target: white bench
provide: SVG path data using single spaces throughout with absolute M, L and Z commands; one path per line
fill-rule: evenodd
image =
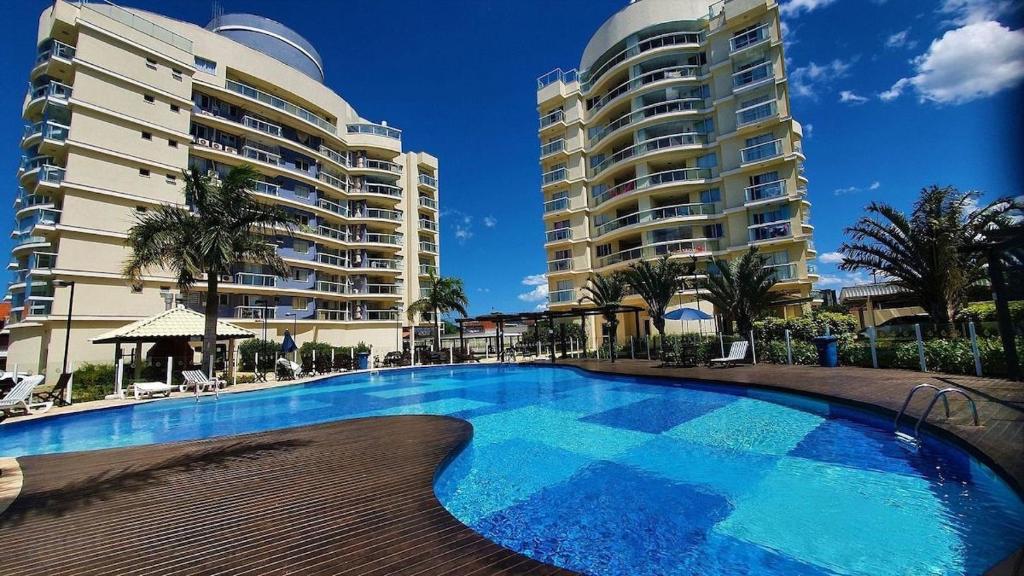
M 136 400 L 140 399 L 144 396 L 152 397 L 157 394 L 162 394 L 165 396 L 169 397 L 174 387 L 163 382 L 137 382 L 133 384 L 134 395 Z

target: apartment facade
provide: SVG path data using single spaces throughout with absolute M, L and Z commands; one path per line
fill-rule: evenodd
M 203 284 L 182 295 L 168 273 L 151 270 L 139 291 L 121 277 L 127 231 L 139 215 L 158 206 L 184 203 L 182 171 L 194 167 L 216 176 L 246 162 L 262 175 L 254 193 L 262 201 L 279 205 L 295 215 L 301 225 L 270 238 L 290 269 L 288 277 L 277 277 L 258 266 L 241 263 L 220 284 L 220 315 L 275 340 L 291 329 L 300 344 L 311 339 L 343 346 L 366 342 L 382 353 L 403 348 L 403 335 L 413 332 L 403 309 L 420 296 L 420 280 L 439 269 L 437 159 L 429 154 L 403 150 L 401 130 L 362 118 L 347 102 L 325 85 L 322 59 L 305 39 L 277 22 L 247 14 L 221 15 L 205 27 L 104 3 L 81 3 L 58 0 L 40 16 L 37 54 L 22 112 L 26 123 L 10 267 L 14 275 L 9 291 L 12 306 L 9 363 L 50 372 L 60 369 L 71 287 L 53 285 L 75 282 L 70 348 L 73 361 L 111 361 L 111 347 L 92 345 L 90 338 L 121 325 L 156 314 L 176 302 L 203 311 Z
M 538 79 L 540 157 L 550 309 L 559 311 L 576 306 L 589 277 L 620 270 L 634 262 L 670 256 L 696 265 L 698 279 L 756 245 L 776 272 L 779 315 L 798 315 L 810 305 L 812 283 L 817 279 L 803 161 L 801 126 L 791 114 L 776 0 L 635 0 L 605 22 L 588 43 L 578 69 L 553 71 Z M 617 337 L 621 341 L 654 333 L 645 315 L 639 322 L 623 318 Z M 713 312 L 713 306 L 689 289 L 672 302 Z M 623 303 L 642 307 L 641 298 L 631 294 Z M 599 334 L 598 319 L 593 319 L 588 334 Z M 669 331 L 683 330 L 679 322 L 669 322 Z M 698 331 L 698 322 L 685 329 Z

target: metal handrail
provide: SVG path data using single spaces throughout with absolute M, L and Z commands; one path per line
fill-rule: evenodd
M 961 389 L 950 387 L 941 390 L 937 392 L 918 421 L 914 429 L 914 435 L 918 437 L 918 432 L 921 425 L 925 420 L 939 397 L 946 401 L 947 419 L 949 415 L 948 408 L 948 401 L 944 396 L 949 393 L 956 393 L 962 395 L 968 402 L 971 408 L 974 426 L 979 426 L 979 420 L 976 406 L 974 400 L 965 392 Z
M 928 388 L 935 390 L 937 397 L 940 390 L 938 387 L 931 384 L 921 384 L 914 387 L 908 394 L 903 404 L 894 421 L 894 431 L 898 431 L 899 422 L 906 410 L 913 397 L 919 389 Z M 949 416 L 949 409 L 948 400 L 943 396 L 947 419 Z

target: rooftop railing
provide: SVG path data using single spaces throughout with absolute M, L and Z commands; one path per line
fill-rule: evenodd
M 567 84 L 578 80 L 578 73 L 576 69 L 571 69 L 567 71 L 562 71 L 559 67 L 537 78 L 537 89 L 539 90 L 550 84 L 560 81 Z
M 105 0 L 97 1 L 88 1 L 80 0 L 76 3 L 82 8 L 110 18 L 154 38 L 187 52 L 192 53 L 192 42 L 188 39 L 165 28 L 143 17 Z
M 332 134 L 336 134 L 336 127 L 325 119 L 310 111 L 276 96 L 234 80 L 227 79 L 225 87 L 229 90 L 291 114 Z
M 346 125 L 348 134 L 368 134 L 401 140 L 401 130 L 392 127 L 379 124 L 369 123 L 355 123 Z

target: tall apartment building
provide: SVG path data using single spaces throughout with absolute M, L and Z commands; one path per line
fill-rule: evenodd
M 657 259 L 664 255 L 696 263 L 699 276 L 756 245 L 776 272 L 780 315 L 796 315 L 807 305 L 816 275 L 803 164 L 801 125 L 791 115 L 778 8 L 776 0 L 724 0 L 712 4 L 699 0 L 635 0 L 605 22 L 589 41 L 578 69 L 553 71 L 539 78 L 537 94 L 550 309 L 557 310 L 576 306 L 588 277 L 621 269 L 641 259 Z M 652 334 L 651 327 L 624 320 L 617 338 Z M 688 289 L 673 304 L 696 305 L 710 313 L 714 307 Z M 634 294 L 623 303 L 643 305 Z M 588 332 L 595 335 L 596 319 Z
M 150 316 L 176 301 L 203 310 L 203 284 L 187 295 L 179 293 L 172 278 L 155 270 L 136 291 L 122 277 L 126 233 L 138 214 L 165 204 L 184 204 L 182 171 L 192 166 L 216 175 L 247 162 L 262 174 L 255 195 L 295 214 L 302 226 L 271 238 L 291 270 L 287 278 L 274 277 L 257 265 L 242 263 L 220 283 L 221 316 L 276 339 L 295 326 L 299 343 L 312 339 L 347 346 L 364 340 L 382 353 L 403 347 L 403 333 L 413 333 L 403 309 L 420 295 L 420 279 L 439 268 L 437 159 L 427 153 L 403 151 L 401 130 L 366 120 L 325 84 L 322 59 L 307 41 L 278 22 L 247 14 L 222 15 L 205 27 L 111 4 L 57 1 L 40 15 L 38 50 L 22 112 L 26 123 L 10 266 L 15 276 L 9 290 L 12 306 L 10 364 L 53 371 L 63 356 L 70 288 L 53 286 L 54 279 L 76 282 L 70 350 L 73 360 L 111 360 L 111 348 L 91 344 L 88 339 L 126 323 Z

